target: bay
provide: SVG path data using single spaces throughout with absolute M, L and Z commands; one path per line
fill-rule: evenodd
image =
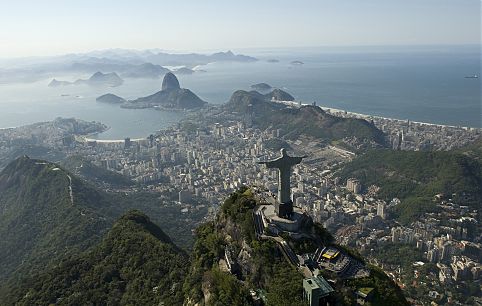
M 242 52 L 259 58 L 259 62 L 249 63 L 221 62 L 204 65 L 198 68 L 205 71 L 187 75 L 178 75 L 182 87 L 188 88 L 210 103 L 219 104 L 227 102 L 234 91 L 240 89 L 250 90 L 250 85 L 261 82 L 286 90 L 299 101 L 355 112 L 416 121 L 461 126 L 482 127 L 480 79 L 469 79 L 464 77 L 480 73 L 480 46 L 447 47 L 386 47 L 269 49 L 247 50 Z M 149 95 L 160 90 L 162 79 L 126 79 L 122 86 L 114 88 L 100 88 L 83 85 L 52 88 L 47 86 L 52 78 L 71 81 L 89 75 L 52 75 L 51 78 L 31 83 L 0 84 L 0 127 L 10 127 L 51 120 L 57 117 L 71 117 L 91 121 L 99 121 L 108 125 L 110 129 L 98 135 L 97 139 L 116 139 L 145 137 L 153 132 L 177 122 L 183 117 L 183 113 L 149 109 L 133 110 L 96 102 L 95 98 L 106 93 L 113 93 L 128 99 Z M 293 65 L 291 61 L 302 61 L 303 65 Z M 268 62 L 269 59 L 277 59 L 276 63 Z

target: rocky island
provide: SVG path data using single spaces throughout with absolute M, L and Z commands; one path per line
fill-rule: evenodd
M 61 81 L 57 80 L 54 78 L 48 85 L 48 87 L 58 87 L 63 86 L 70 85 L 73 83 L 66 81 Z
M 253 90 L 266 91 L 271 90 L 272 88 L 272 86 L 266 83 L 258 83 L 250 86 Z
M 174 72 L 178 74 L 193 74 L 195 71 L 189 68 L 185 67 L 180 67 L 182 68 L 179 68 L 173 71 Z
M 65 81 L 59 81 L 54 79 L 49 83 L 48 87 L 55 87 L 71 85 L 79 85 L 84 84 L 92 86 L 102 86 L 115 87 L 119 86 L 123 84 L 123 80 L 114 72 L 108 73 L 103 73 L 98 71 L 92 75 L 89 79 L 79 79 L 73 82 Z
M 201 107 L 208 103 L 201 99 L 189 89 L 181 88 L 178 79 L 173 73 L 169 72 L 164 77 L 161 91 L 148 96 L 129 101 L 120 106 L 124 108 L 151 108 L 174 109 L 180 110 L 183 109 L 192 109 Z
M 126 102 L 127 101 L 123 98 L 113 94 L 109 93 L 98 97 L 96 99 L 97 102 L 107 103 L 114 104 L 121 104 Z

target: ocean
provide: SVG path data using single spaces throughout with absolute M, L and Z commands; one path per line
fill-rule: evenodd
M 481 100 L 481 79 L 464 78 L 476 74 L 480 76 L 481 55 L 479 46 L 439 47 L 336 47 L 257 50 L 242 50 L 243 54 L 254 56 L 261 60 L 251 63 L 219 62 L 205 65 L 199 68 L 207 72 L 197 72 L 191 75 L 178 75 L 181 87 L 188 88 L 210 103 L 219 104 L 227 102 L 234 91 L 240 89 L 250 90 L 250 85 L 263 82 L 285 90 L 304 103 L 315 102 L 319 105 L 360 113 L 416 121 L 459 126 L 482 127 Z M 29 83 L 0 84 L 0 128 L 18 126 L 36 122 L 52 120 L 57 117 L 72 117 L 90 121 L 95 120 L 107 124 L 111 129 L 97 135 L 97 139 L 116 139 L 145 137 L 153 132 L 177 122 L 183 117 L 183 113 L 146 109 L 140 110 L 122 109 L 118 106 L 95 102 L 96 97 L 109 92 L 130 99 L 148 95 L 160 90 L 162 80 L 138 79 L 126 79 L 122 86 L 114 88 L 97 88 L 84 85 L 53 88 L 48 87 L 51 78 Z M 88 75 L 51 75 L 60 80 L 74 80 Z M 291 61 L 303 61 L 303 65 L 292 65 Z M 277 59 L 276 63 L 268 62 L 269 59 Z

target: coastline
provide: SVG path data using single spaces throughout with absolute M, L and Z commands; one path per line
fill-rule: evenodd
M 377 119 L 393 121 L 402 122 L 408 122 L 420 125 L 432 126 L 444 128 L 452 128 L 470 130 L 482 130 L 482 127 L 457 126 L 453 125 L 433 123 L 416 121 L 413 121 L 409 119 L 403 119 L 386 117 L 353 112 L 348 111 L 331 107 L 319 105 L 314 105 L 324 111 L 328 111 L 330 114 L 335 115 L 341 114 L 348 115 L 354 118 L 366 119 Z M 312 104 L 302 103 L 299 101 L 283 101 L 272 100 L 270 102 L 279 103 L 286 105 L 298 107 L 305 106 L 313 106 Z
M 82 137 L 82 140 L 86 142 L 90 142 L 105 143 L 121 143 L 125 141 L 125 139 L 113 139 L 109 140 L 97 139 Z M 131 142 L 135 142 L 147 140 L 147 136 L 146 138 L 140 138 L 130 139 Z
M 477 130 L 482 131 L 482 128 L 463 126 L 457 126 L 445 124 L 432 123 L 428 122 L 412 121 L 408 119 L 404 119 L 385 117 L 376 115 L 372 115 L 348 111 L 341 109 L 320 105 L 315 105 L 315 106 L 332 115 L 340 117 L 347 117 L 368 120 L 383 120 L 392 121 L 400 123 L 408 123 L 425 126 L 430 126 L 440 128 L 444 128 L 459 129 L 469 131 L 473 131 Z M 101 134 L 111 129 L 113 127 L 107 126 L 103 131 L 82 135 L 77 135 L 84 141 L 94 141 L 100 143 L 115 143 L 124 142 L 126 139 L 100 139 L 90 138 L 93 136 Z M 300 101 L 288 101 L 270 100 L 274 103 L 278 103 L 292 107 L 313 106 L 312 104 L 304 103 Z M 188 113 L 193 110 L 153 107 L 146 107 L 154 110 L 178 113 Z M 0 127 L 0 131 L 4 131 L 18 128 L 29 125 L 22 125 L 15 127 Z M 131 141 L 141 141 L 147 139 L 148 135 L 143 138 L 132 138 Z M 207 106 L 213 106 L 218 107 L 223 104 L 208 104 Z M 127 109 L 141 109 L 139 108 L 124 108 Z M 151 132 L 154 133 L 158 132 L 162 129 Z

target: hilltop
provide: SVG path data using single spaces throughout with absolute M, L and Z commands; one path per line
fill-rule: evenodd
M 233 93 L 229 101 L 226 105 L 226 109 L 232 111 L 242 114 L 242 116 L 251 118 L 253 125 L 259 128 L 264 129 L 272 127 L 281 129 L 285 138 L 292 139 L 296 139 L 301 135 L 305 135 L 329 141 L 341 140 L 345 138 L 356 138 L 358 143 L 367 144 L 373 144 L 379 146 L 385 146 L 385 141 L 383 132 L 378 129 L 370 122 L 360 119 L 336 117 L 324 111 L 318 107 L 309 105 L 298 107 L 271 101 L 271 100 L 294 101 L 293 97 L 282 90 L 276 89 L 273 92 L 263 95 L 255 91 L 246 92 L 248 91 L 239 90 Z
M 227 198 L 214 222 L 207 223 L 197 229 L 195 246 L 193 250 L 191 268 L 184 284 L 187 305 L 203 304 L 208 305 L 256 305 L 261 300 L 268 305 L 306 305 L 303 301 L 303 275 L 308 273 L 306 265 L 299 262 L 300 257 L 292 254 L 304 254 L 302 258 L 313 256 L 323 248 L 332 246 L 341 251 L 343 258 L 351 258 L 349 268 L 340 274 L 336 274 L 327 270 L 322 270 L 321 275 L 326 279 L 330 279 L 330 285 L 335 289 L 328 299 L 331 303 L 341 305 L 353 305 L 356 291 L 366 287 L 374 289 L 373 303 L 379 305 L 408 305 L 400 289 L 382 271 L 372 267 L 363 268 L 363 259 L 352 251 L 333 244 L 333 237 L 320 226 L 308 221 L 302 225 L 301 234 L 293 235 L 285 232 L 278 235 L 270 234 L 266 228 L 260 232 L 256 229 L 258 225 L 253 213 L 262 202 L 254 193 L 253 189 L 243 188 Z M 346 276 L 350 273 L 356 273 L 355 278 Z M 305 259 L 305 264 L 310 260 Z
M 162 303 L 166 305 L 182 305 L 183 297 L 181 288 L 183 279 L 187 269 L 188 257 L 174 245 L 166 234 L 145 215 L 137 211 L 130 211 L 119 219 L 112 227 L 101 242 L 90 251 L 63 261 L 55 267 L 32 278 L 15 290 L 17 298 L 11 299 L 25 305 L 62 303 L 66 305 L 104 302 L 108 304 L 125 304 L 158 305 Z
M 99 102 L 115 104 L 121 104 L 126 102 L 127 101 L 123 98 L 113 94 L 109 93 L 107 94 L 105 94 L 96 98 L 96 101 Z
M 250 86 L 253 90 L 263 91 L 267 91 L 272 89 L 272 86 L 266 83 L 257 83 Z

